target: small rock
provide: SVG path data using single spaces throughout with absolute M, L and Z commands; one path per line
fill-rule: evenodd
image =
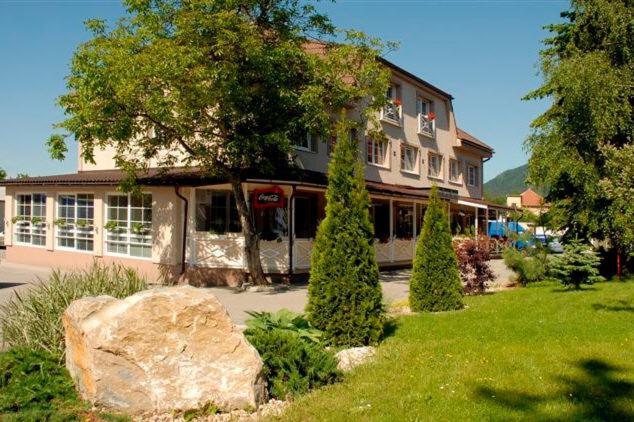
M 364 347 L 356 347 L 339 351 L 335 356 L 338 361 L 338 369 L 345 372 L 350 370 L 364 363 L 374 356 L 376 352 L 375 348 L 371 346 L 366 346 Z

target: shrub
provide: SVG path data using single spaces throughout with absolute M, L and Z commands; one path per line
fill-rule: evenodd
M 503 253 L 503 258 L 506 265 L 516 274 L 518 282 L 523 285 L 534 282 L 543 281 L 546 277 L 548 272 L 547 261 L 547 255 L 542 252 L 535 252 L 533 256 L 530 256 L 512 247 L 507 247 Z
M 246 329 L 245 334 L 250 342 L 258 351 L 264 363 L 264 374 L 268 382 L 269 394 L 273 397 L 282 399 L 303 394 L 312 389 L 335 382 L 340 378 L 340 373 L 337 369 L 337 361 L 332 353 L 323 349 L 320 345 L 302 339 L 298 334 L 291 331 L 281 329 L 265 330 L 259 329 Z
M 476 294 L 485 292 L 487 282 L 494 280 L 495 276 L 489 265 L 490 255 L 490 247 L 487 241 L 482 239 L 467 239 L 455 243 L 454 247 L 458 261 L 460 275 L 465 292 L 471 294 Z
M 35 421 L 55 419 L 60 420 L 75 420 L 75 413 L 81 405 L 74 388 L 73 382 L 67 371 L 60 363 L 60 357 L 45 351 L 20 348 L 15 348 L 0 354 L 0 420 L 31 420 Z
M 551 272 L 553 276 L 566 286 L 574 286 L 575 289 L 579 289 L 581 284 L 590 284 L 605 280 L 599 273 L 600 259 L 595 252 L 585 245 L 577 241 L 572 241 L 564 246 L 564 253 L 554 259 Z
M 378 267 L 373 244 L 373 227 L 369 218 L 369 196 L 365 187 L 363 169 L 359 159 L 357 140 L 347 135 L 350 129 L 344 119 L 339 122 L 338 139 L 328 170 L 328 178 L 326 216 L 319 226 L 311 257 L 311 269 L 308 288 L 309 298 L 307 309 L 309 319 L 314 326 L 324 332 L 325 340 L 334 345 L 359 346 L 377 342 L 382 334 L 384 319 L 384 313 Z
M 319 343 L 323 333 L 319 330 L 313 327 L 311 323 L 306 319 L 304 315 L 293 312 L 287 309 L 281 309 L 275 313 L 265 312 L 247 312 L 252 318 L 246 321 L 247 328 L 254 330 L 258 329 L 265 330 L 271 330 L 275 329 L 286 330 L 296 333 L 301 338 L 309 342 Z
M 147 282 L 134 271 L 117 265 L 109 266 L 94 263 L 92 267 L 86 270 L 66 273 L 57 270 L 53 272 L 48 281 L 42 281 L 24 295 L 18 294 L 4 304 L 0 306 L 2 316 L 1 329 L 4 342 L 11 347 L 22 347 L 34 349 L 42 349 L 58 355 L 64 355 L 64 332 L 62 322 L 62 314 L 72 301 L 87 296 L 109 295 L 118 298 L 124 298 L 147 288 Z
M 463 308 L 462 295 L 462 288 L 456 255 L 452 245 L 452 237 L 449 229 L 448 218 L 443 204 L 438 196 L 437 187 L 433 186 L 429 205 L 425 214 L 422 231 L 417 242 L 409 295 L 411 309 L 415 311 L 443 311 Z

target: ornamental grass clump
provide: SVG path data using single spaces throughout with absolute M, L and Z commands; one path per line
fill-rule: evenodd
M 429 205 L 425 214 L 422 231 L 417 242 L 409 294 L 410 307 L 414 311 L 444 311 L 460 309 L 463 307 L 462 295 L 463 291 L 456 254 L 452 245 L 452 237 L 448 221 L 448 217 L 443 204 L 439 198 L 437 187 L 433 186 L 431 193 Z
M 72 301 L 89 296 L 108 295 L 117 298 L 124 298 L 147 288 L 147 281 L 133 270 L 119 265 L 106 266 L 95 262 L 89 269 L 70 272 L 54 271 L 46 281 L 42 280 L 27 292 L 18 293 L 4 304 L 0 305 L 2 339 L 7 346 L 44 350 L 63 357 L 64 351 L 64 331 L 62 323 L 62 315 Z
M 319 226 L 312 252 L 310 277 L 308 287 L 309 299 L 307 308 L 308 318 L 313 325 L 324 332 L 324 340 L 333 345 L 362 346 L 377 342 L 383 333 L 384 313 L 378 266 L 373 245 L 374 231 L 369 216 L 369 196 L 365 186 L 363 168 L 359 158 L 357 139 L 349 135 L 352 128 L 343 119 L 339 122 L 338 138 L 328 171 L 328 179 L 326 216 Z

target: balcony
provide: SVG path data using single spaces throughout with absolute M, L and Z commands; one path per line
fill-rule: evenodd
M 383 108 L 381 112 L 381 119 L 388 122 L 398 125 L 401 125 L 402 111 L 401 104 L 399 100 L 395 100 L 386 104 Z
M 434 138 L 435 136 L 435 125 L 434 120 L 430 114 L 422 114 L 422 113 L 418 115 L 418 133 L 429 137 Z

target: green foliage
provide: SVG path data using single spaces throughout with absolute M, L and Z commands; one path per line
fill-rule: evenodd
M 0 180 L 2 180 L 6 179 L 7 175 L 6 171 L 4 169 L 0 168 Z
M 14 348 L 0 354 L 0 419 L 9 420 L 15 417 L 16 420 L 48 420 L 52 417 L 57 420 L 74 420 L 74 415 L 66 414 L 68 408 L 77 408 L 81 404 L 75 391 L 73 382 L 65 368 L 60 363 L 60 357 L 44 351 L 21 348 Z M 11 417 L 11 413 L 18 414 Z
M 58 355 L 64 355 L 64 332 L 62 324 L 62 314 L 72 301 L 87 296 L 109 295 L 118 298 L 124 298 L 147 288 L 147 282 L 133 270 L 116 265 L 106 266 L 95 262 L 89 269 L 65 273 L 55 269 L 47 281 L 42 281 L 26 293 L 18 294 L 0 305 L 2 320 L 0 324 L 3 340 L 9 347 L 20 347 L 45 350 Z
M 54 134 L 49 137 L 46 143 L 48 150 L 49 154 L 53 159 L 61 161 L 64 160 L 66 155 L 68 151 L 68 147 L 65 141 L 65 136 L 58 134 Z
M 309 298 L 307 309 L 309 319 L 314 326 L 324 332 L 325 340 L 335 345 L 359 346 L 377 342 L 383 332 L 384 313 L 378 267 L 373 244 L 373 227 L 369 217 L 369 196 L 365 187 L 363 167 L 359 159 L 358 141 L 349 136 L 350 124 L 342 118 L 338 124 L 338 140 L 328 170 L 328 178 L 326 216 L 319 226 L 312 252 L 310 277 L 308 288 Z
M 196 166 L 207 175 L 226 179 L 232 183 L 247 249 L 256 253 L 246 253 L 250 275 L 258 285 L 265 282 L 257 251 L 258 242 L 240 185 L 248 174 L 271 175 L 294 166 L 292 143 L 308 130 L 324 134 L 330 130 L 332 114 L 351 106 L 357 109 L 349 111 L 374 121 L 369 130 L 379 130 L 376 112 L 386 101 L 385 94 L 391 74 L 377 58 L 388 46 L 357 31 L 338 31 L 325 15 L 318 13 L 313 1 L 295 0 L 254 1 L 250 0 L 222 1 L 124 0 L 126 14 L 110 28 L 102 20 L 90 20 L 85 24 L 93 37 L 80 45 L 75 52 L 67 82 L 67 93 L 58 99 L 68 118 L 57 125 L 80 143 L 83 160 L 94 162 L 95 149 L 111 147 L 117 166 L 127 174 L 120 187 L 125 190 L 134 190 L 138 174 L 148 169 L 149 163 L 165 170 L 177 165 Z M 64 136 L 53 135 L 48 144 L 52 157 L 65 157 Z
M 518 282 L 525 286 L 530 283 L 542 281 L 546 278 L 548 271 L 548 259 L 545 252 L 537 252 L 532 255 L 529 255 L 512 247 L 507 247 L 503 252 L 503 257 L 505 265 L 511 269 L 516 275 Z
M 27 173 L 18 173 L 16 176 L 17 179 L 22 179 L 30 177 Z
M 572 241 L 564 245 L 564 253 L 554 258 L 551 271 L 552 275 L 559 280 L 566 286 L 573 286 L 578 290 L 581 284 L 591 284 L 605 280 L 599 273 L 600 257 L 589 247 L 578 241 Z
M 341 377 L 337 367 L 337 362 L 332 352 L 324 350 L 321 345 L 302 339 L 297 333 L 286 329 L 274 329 L 266 330 L 258 328 L 249 329 L 244 332 L 248 339 L 258 351 L 264 363 L 269 392 L 272 397 L 283 399 L 303 394 L 312 389 L 335 382 Z
M 246 321 L 247 329 L 254 330 L 260 329 L 264 331 L 278 329 L 291 331 L 295 333 L 304 340 L 315 343 L 319 343 L 323 333 L 319 330 L 313 327 L 311 323 L 301 314 L 293 312 L 287 309 L 282 309 L 274 313 L 266 312 L 246 312 L 252 317 Z
M 463 307 L 462 296 L 462 287 L 456 254 L 452 246 L 452 238 L 444 203 L 439 199 L 437 187 L 433 186 L 430 198 L 430 202 L 424 217 L 423 226 L 421 233 L 417 242 L 409 295 L 410 305 L 413 311 L 443 311 L 459 309 Z
M 529 163 L 529 180 L 550 186 L 548 200 L 552 205 L 552 212 L 561 228 L 567 229 L 566 238 L 609 240 L 611 247 L 624 252 L 634 247 L 634 218 L 632 181 L 634 150 L 634 26 L 634 9 L 630 0 L 573 0 L 569 10 L 563 13 L 564 22 L 548 26 L 553 35 L 544 41 L 545 47 L 541 55 L 541 65 L 544 81 L 542 86 L 528 95 L 527 99 L 548 99 L 551 106 L 545 113 L 532 122 L 533 131 L 525 144 L 532 154 Z
M 185 421 L 191 421 L 198 418 L 203 418 L 208 416 L 217 414 L 219 411 L 218 407 L 212 403 L 208 403 L 203 406 L 199 408 L 195 409 L 191 409 L 183 412 L 182 416 Z

